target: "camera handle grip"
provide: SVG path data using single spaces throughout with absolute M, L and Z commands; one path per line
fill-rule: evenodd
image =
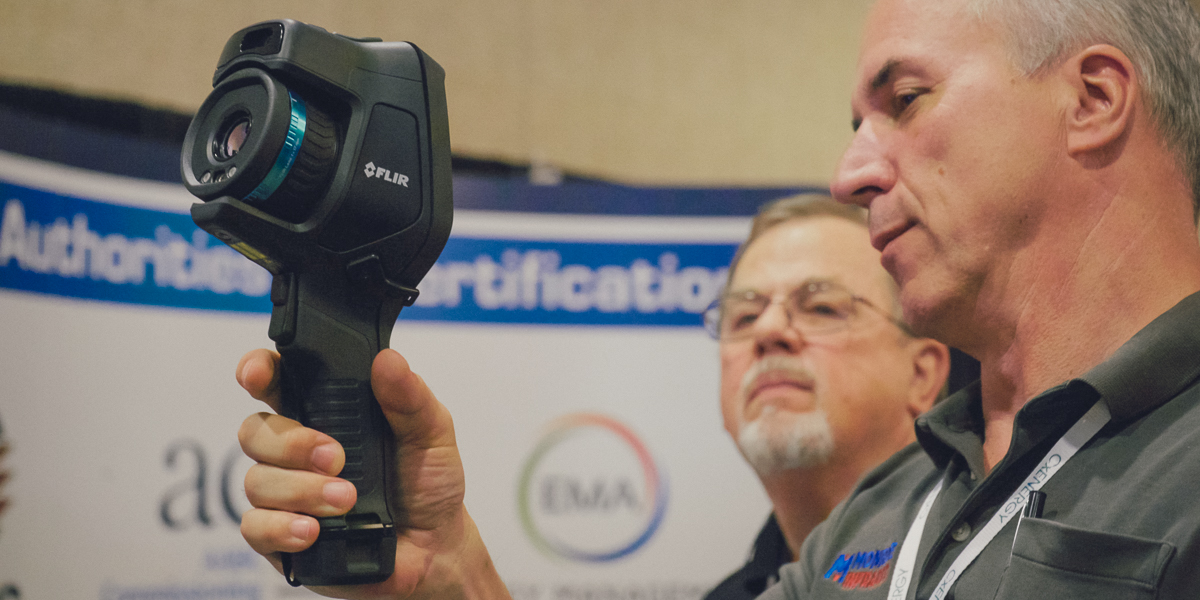
M 359 497 L 347 515 L 319 519 L 320 533 L 312 547 L 283 557 L 284 574 L 291 585 L 339 585 L 373 583 L 388 579 L 394 570 L 396 538 L 388 497 L 394 483 L 392 461 L 395 445 L 392 433 L 373 394 L 370 383 L 371 365 L 376 354 L 386 346 L 400 309 L 413 300 L 376 293 L 342 273 L 283 273 L 275 275 L 271 297 L 274 305 L 269 333 L 281 355 L 280 372 L 281 396 L 286 415 L 335 438 L 345 450 L 346 462 L 339 476 L 355 485 Z

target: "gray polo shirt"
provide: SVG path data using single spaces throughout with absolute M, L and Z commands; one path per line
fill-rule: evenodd
M 1029 401 L 1017 415 L 1009 453 L 987 478 L 983 477 L 983 424 L 978 383 L 951 397 L 917 420 L 917 441 L 865 476 L 852 493 L 805 542 L 798 562 L 784 568 L 781 581 L 761 597 L 772 600 L 807 598 L 886 599 L 899 548 L 923 500 L 939 479 L 945 481 L 921 537 L 909 598 L 928 599 L 953 560 L 1059 439 L 1098 398 L 1107 405 L 1113 419 L 1041 488 L 1047 495 L 1042 518 L 1029 519 L 1009 521 L 957 581 L 948 599 L 1200 599 L 1200 293 L 1190 296 L 1148 325 L 1107 360 L 1081 377 L 1051 389 Z M 1084 332 L 1077 343 L 1089 343 Z

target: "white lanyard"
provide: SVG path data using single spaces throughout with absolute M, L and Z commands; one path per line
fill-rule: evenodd
M 1020 513 L 1027 501 L 1030 492 L 1038 490 L 1085 444 L 1111 419 L 1104 401 L 1097 401 L 1051 449 L 1039 464 L 962 551 L 952 563 L 931 596 L 929 600 L 943 600 L 951 587 L 962 573 L 994 538 L 1005 524 Z M 920 539 L 931 509 L 943 486 L 940 479 L 925 499 L 913 523 L 905 537 L 895 565 L 888 596 L 888 600 L 904 600 L 914 577 L 913 571 Z

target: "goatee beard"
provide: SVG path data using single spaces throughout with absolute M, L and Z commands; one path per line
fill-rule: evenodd
M 775 406 L 767 406 L 755 420 L 742 425 L 736 442 L 744 457 L 760 476 L 769 476 L 785 470 L 816 467 L 826 464 L 832 455 L 834 443 L 832 430 L 824 411 L 819 410 L 803 413 L 781 413 Z M 791 420 L 790 427 L 776 421 Z

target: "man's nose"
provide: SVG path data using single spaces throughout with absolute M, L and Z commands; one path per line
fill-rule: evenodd
M 895 171 L 885 154 L 878 133 L 871 120 L 864 120 L 859 126 L 848 148 L 843 155 L 836 169 L 831 186 L 831 194 L 840 202 L 858 205 L 868 209 L 874 197 L 887 193 L 895 185 Z
M 769 354 L 782 353 L 792 354 L 798 351 L 803 346 L 804 338 L 792 324 L 792 316 L 784 304 L 777 302 L 772 302 L 759 317 L 755 324 L 754 335 L 756 354 L 761 357 Z

